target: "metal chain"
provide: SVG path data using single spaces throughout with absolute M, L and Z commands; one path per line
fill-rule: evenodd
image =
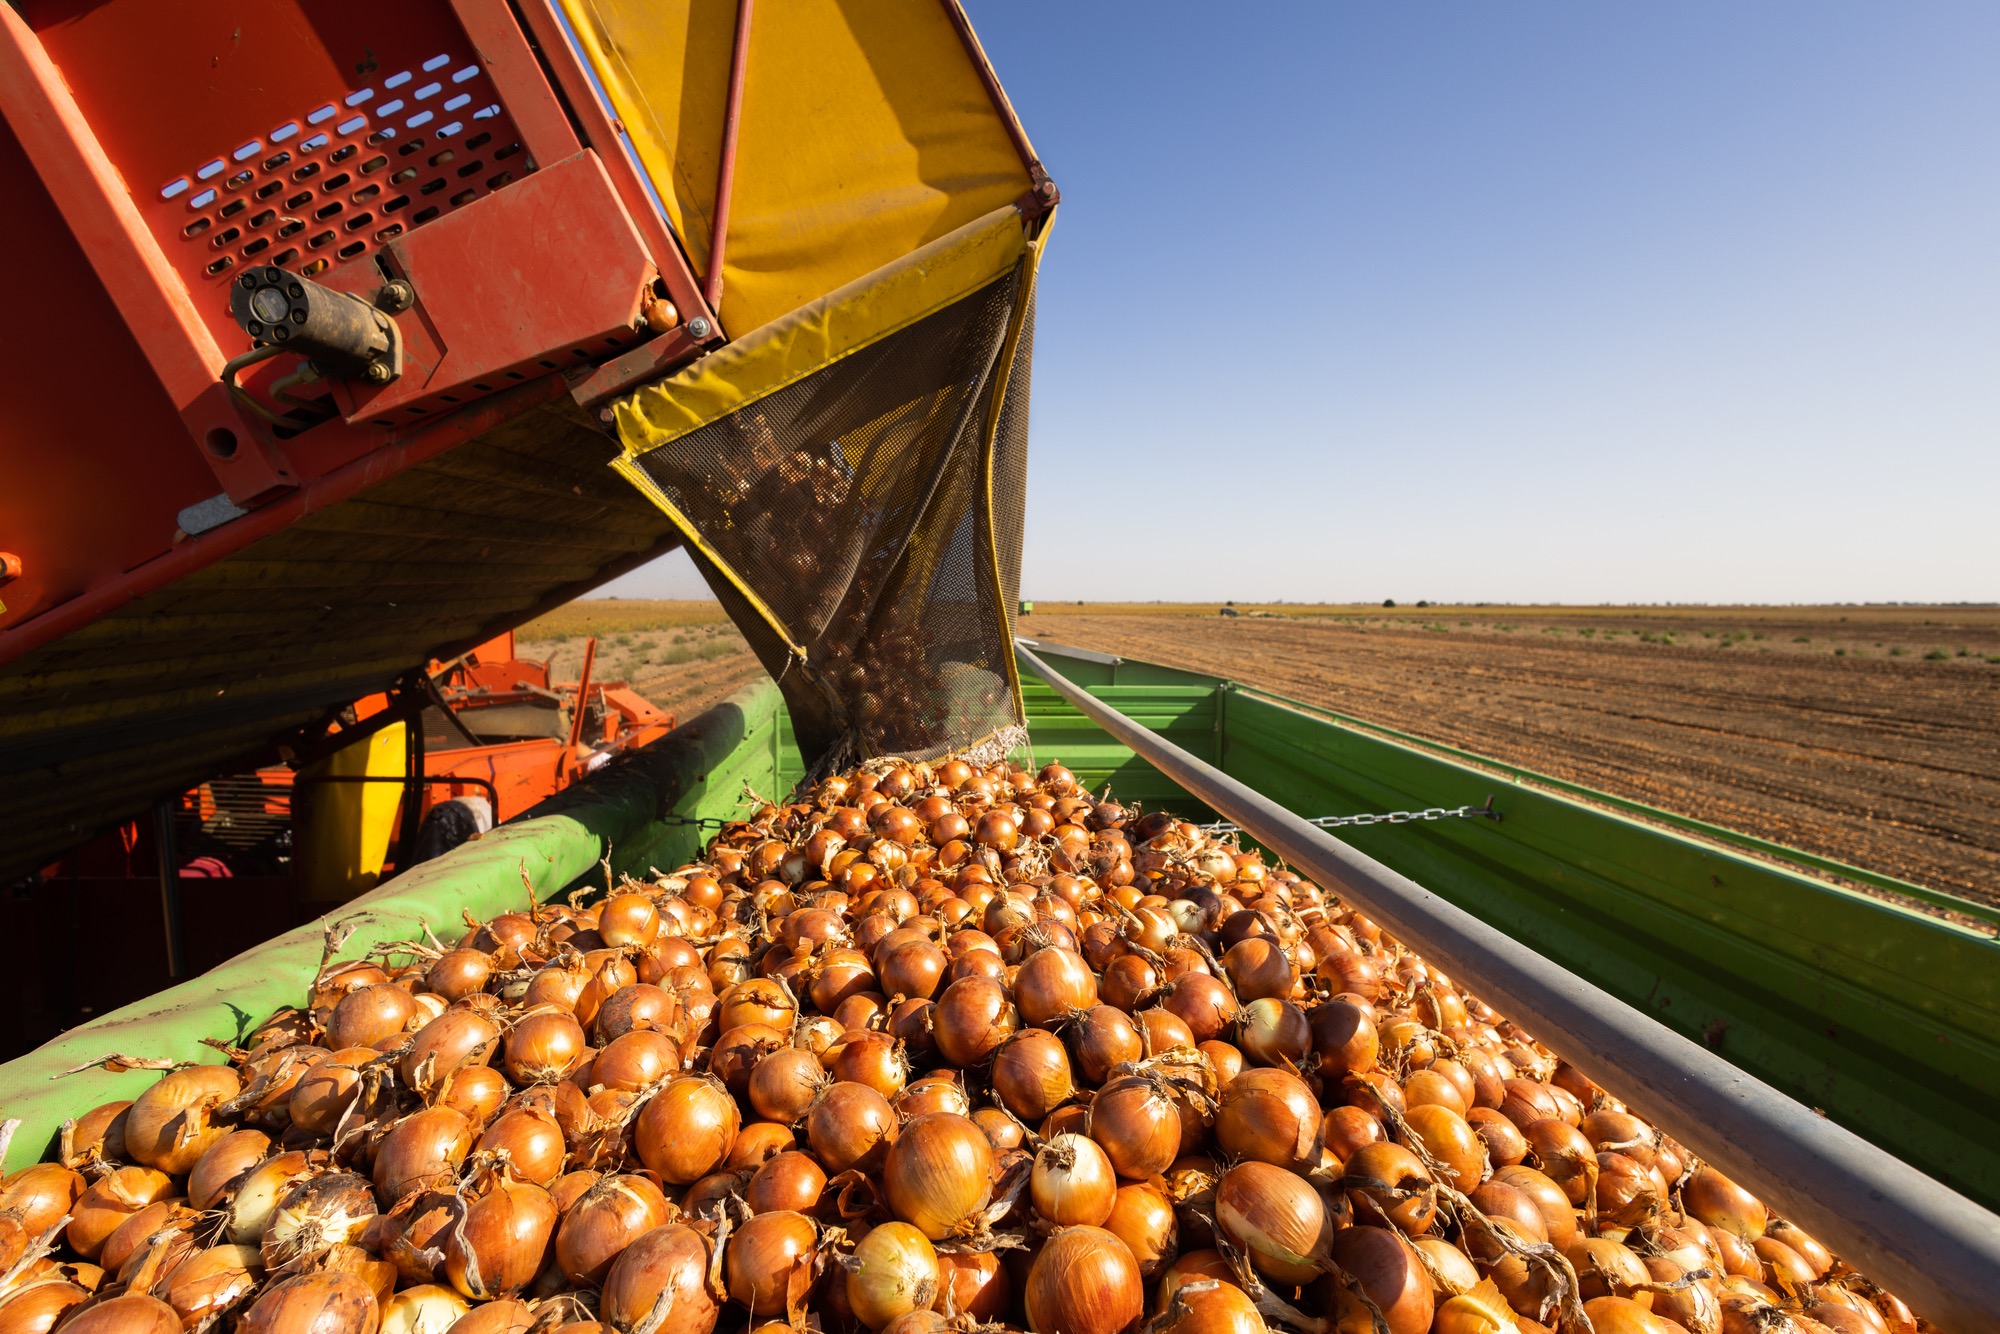
M 1433 807 L 1420 810 L 1317 817 L 1307 822 L 1322 828 L 1383 824 L 1398 824 L 1454 818 L 1488 818 L 1497 822 L 1502 818 L 1492 805 L 1493 798 L 1489 795 L 1483 806 L 1464 805 L 1454 808 Z M 1227 821 L 1199 826 L 1205 833 L 1215 836 L 1245 832 L 1239 827 Z

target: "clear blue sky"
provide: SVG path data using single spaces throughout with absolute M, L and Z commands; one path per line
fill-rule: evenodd
M 1991 3 L 1367 4 L 1140 4 L 967 0 L 976 25 L 1064 199 L 1044 270 L 1035 376 L 1025 596 L 1104 599 L 1627 601 L 1995 600 L 2000 589 L 2000 6 Z M 614 592 L 662 595 L 700 587 L 681 563 L 628 577 Z

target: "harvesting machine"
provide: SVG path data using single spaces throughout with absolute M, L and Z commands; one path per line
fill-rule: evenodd
M 862 754 L 1059 754 L 1084 781 L 1195 819 L 1222 820 L 1341 894 L 1948 1329 L 1991 1328 L 2000 1288 L 2000 955 L 1991 911 L 1221 681 L 1014 637 L 1036 269 L 1057 198 L 956 0 L 23 0 L 0 8 L 0 224 L 13 257 L 0 443 L 0 874 L 19 877 L 225 770 L 292 759 L 329 764 L 404 724 L 403 784 L 424 781 L 420 720 L 440 699 L 433 672 L 556 604 L 684 545 L 772 675 L 766 683 L 587 774 L 482 837 L 401 872 L 342 910 L 350 950 L 418 937 L 434 926 L 684 860 L 749 785 L 768 793 Z M 13 1167 L 44 1154 L 62 1118 L 148 1083 L 144 1071 L 49 1076 L 116 1051 L 213 1062 L 250 1016 L 293 1002 L 321 960 L 317 927 L 287 934 L 0 1067 Z M 1344 843 L 1323 817 L 1361 818 Z

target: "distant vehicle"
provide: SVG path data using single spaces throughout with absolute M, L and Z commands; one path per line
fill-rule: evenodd
M 1235 617 L 1239 615 L 1238 610 L 1231 606 L 1225 606 L 1219 609 L 1219 615 L 1227 617 Z

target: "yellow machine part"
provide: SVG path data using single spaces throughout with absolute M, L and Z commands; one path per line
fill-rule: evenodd
M 945 5 L 955 0 L 768 0 L 753 9 L 719 315 L 731 338 L 741 337 L 1020 198 L 1033 185 L 1026 167 Z M 603 84 L 697 271 L 707 270 L 738 5 L 726 0 L 561 0 L 573 30 Z
M 339 903 L 372 889 L 380 880 L 403 793 L 402 784 L 390 782 L 315 782 L 328 777 L 403 778 L 407 771 L 407 726 L 398 721 L 300 770 L 294 784 L 296 872 L 303 896 L 309 902 Z

